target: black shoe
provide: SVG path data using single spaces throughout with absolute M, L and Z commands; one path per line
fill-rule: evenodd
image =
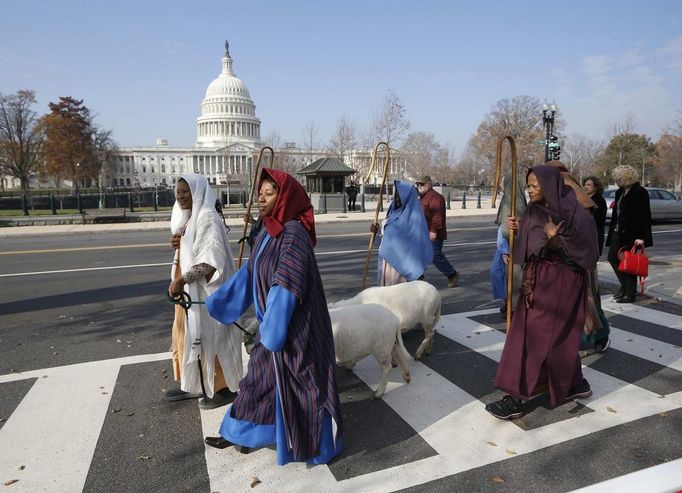
M 213 448 L 224 449 L 234 445 L 233 443 L 219 436 L 217 437 L 205 437 L 205 443 Z
M 199 400 L 199 408 L 203 410 L 209 410 L 224 406 L 234 401 L 237 394 L 232 392 L 228 388 L 224 388 L 216 392 L 213 397 L 207 399 L 203 397 Z
M 590 397 L 593 393 L 589 384 L 587 380 L 583 378 L 581 383 L 569 389 L 568 395 L 567 395 L 565 400 L 570 400 Z
M 183 400 L 188 399 L 196 399 L 202 397 L 202 393 L 192 393 L 186 392 L 178 388 L 176 389 L 169 390 L 164 394 L 163 399 L 164 401 L 171 402 Z
M 453 276 L 449 277 L 448 278 L 448 282 L 447 284 L 449 288 L 453 288 L 457 286 L 458 284 L 459 277 L 459 273 L 457 271 Z
M 611 343 L 610 338 L 607 337 L 606 339 L 601 339 L 595 342 L 594 346 L 595 352 L 600 353 L 604 353 L 609 348 Z
M 500 400 L 486 405 L 485 410 L 497 418 L 502 419 L 514 419 L 522 417 L 525 413 L 521 402 L 509 395 L 506 395 Z
M 500 313 L 506 316 L 507 310 L 507 303 L 506 301 L 502 303 L 499 309 Z
M 624 296 L 621 298 L 616 299 L 616 303 L 634 303 L 635 301 L 635 297 L 630 297 Z
M 219 436 L 217 437 L 205 437 L 205 443 L 210 446 L 214 448 L 223 449 L 233 446 L 236 450 L 242 454 L 249 454 L 252 450 L 248 447 L 244 446 L 236 445 L 223 438 Z
M 622 288 L 615 294 L 614 294 L 612 299 L 616 300 L 624 297 L 625 295 L 625 293 L 623 289 Z

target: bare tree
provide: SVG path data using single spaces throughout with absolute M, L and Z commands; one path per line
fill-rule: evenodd
M 357 147 L 358 141 L 358 133 L 355 125 L 345 114 L 338 118 L 336 127 L 328 144 L 329 151 L 336 157 L 352 167 L 354 164 L 350 158 L 350 152 Z
M 656 143 L 658 154 L 654 163 L 657 179 L 660 184 L 667 187 L 672 187 L 678 194 L 682 189 L 682 115 L 675 123 L 662 134 Z
M 450 153 L 448 149 L 443 147 L 435 140 L 435 136 L 429 132 L 415 132 L 409 134 L 406 138 L 402 146 L 401 151 L 406 155 L 407 161 L 407 170 L 408 174 L 415 178 L 424 175 L 430 175 L 438 181 L 447 181 L 445 177 L 440 175 L 449 173 L 450 161 Z
M 385 96 L 383 102 L 375 111 L 370 120 L 369 133 L 369 137 L 374 146 L 377 142 L 383 141 L 392 146 L 399 146 L 402 141 L 403 137 L 409 128 L 410 124 L 406 116 L 406 108 L 397 94 L 390 89 Z
M 271 131 L 263 140 L 263 145 L 271 147 L 276 150 L 277 149 L 283 147 L 284 141 L 280 134 L 276 131 Z
M 311 121 L 305 123 L 303 130 L 303 148 L 308 151 L 308 165 L 313 161 L 314 150 L 318 148 L 319 146 L 318 138 L 319 130 L 315 123 Z
M 582 182 L 583 178 L 592 174 L 597 174 L 598 170 L 598 162 L 604 150 L 604 143 L 578 134 L 574 134 L 566 138 L 563 143 L 562 152 L 563 156 L 562 160 L 572 174 Z
M 499 139 L 507 135 L 512 136 L 515 140 L 519 162 L 522 169 L 530 165 L 541 164 L 544 159 L 543 152 L 545 148 L 537 144 L 539 140 L 544 138 L 542 122 L 542 104 L 539 99 L 525 95 L 507 99 L 499 100 L 485 116 L 475 133 L 469 141 L 467 152 L 475 162 L 484 166 L 488 181 L 492 180 L 497 146 Z M 563 125 L 559 112 L 555 118 L 555 132 L 559 133 Z M 508 159 L 508 146 L 504 146 L 504 160 Z
M 42 145 L 44 141 L 44 133 L 36 112 L 30 107 L 36 103 L 35 92 L 27 90 L 20 90 L 16 94 L 6 95 L 0 94 L 0 175 L 15 177 L 20 181 L 22 190 L 28 189 L 30 175 L 38 171 L 41 162 L 40 158 Z
M 463 154 L 455 165 L 456 182 L 466 185 L 477 185 L 483 182 L 491 183 L 493 178 L 490 174 L 491 163 L 485 155 L 481 153 L 474 140 L 475 136 L 469 139 L 469 141 Z M 494 173 L 494 169 L 491 171 Z
M 607 133 L 611 141 L 613 141 L 615 137 L 623 135 L 631 135 L 635 133 L 636 123 L 634 116 L 629 114 L 624 117 L 611 123 L 609 126 Z M 623 161 L 627 148 L 627 140 L 621 139 L 617 139 L 613 144 L 617 159 L 617 165 L 624 164 Z
M 118 147 L 116 143 L 113 139 L 113 131 L 100 128 L 91 121 L 92 134 L 92 152 L 98 171 L 98 181 L 101 188 L 104 184 L 103 181 L 108 171 L 107 165 L 111 163 L 113 159 L 118 153 Z

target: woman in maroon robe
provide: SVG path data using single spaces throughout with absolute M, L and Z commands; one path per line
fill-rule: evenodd
M 304 461 L 312 464 L 327 463 L 342 451 L 342 425 L 339 399 L 335 377 L 335 355 L 331 324 L 321 280 L 313 249 L 316 241 L 312 206 L 304 189 L 290 174 L 272 169 L 264 169 L 261 175 L 258 200 L 259 212 L 264 224 L 256 239 L 249 261 L 206 301 L 208 312 L 219 321 L 235 321 L 253 303 L 260 326 L 250 356 L 247 374 L 240 383 L 238 395 L 227 411 L 220 428 L 220 437 L 206 437 L 206 444 L 219 449 L 237 445 L 243 454 L 251 449 L 276 444 L 277 463 L 282 465 L 292 461 Z
M 519 238 L 513 254 L 515 263 L 523 265 L 521 292 L 512 319 L 495 380 L 496 387 L 508 393 L 500 400 L 487 405 L 486 410 L 499 419 L 511 419 L 520 417 L 525 413 L 523 402 L 548 389 L 552 406 L 556 406 L 568 400 L 593 395 L 589 383 L 583 378 L 578 351 L 580 339 L 585 322 L 589 271 L 595 269 L 598 256 L 596 229 L 593 218 L 579 203 L 573 190 L 565 184 L 558 168 L 544 165 L 529 169 L 526 179 L 530 202 L 521 219 L 509 217 L 509 227 L 518 230 Z

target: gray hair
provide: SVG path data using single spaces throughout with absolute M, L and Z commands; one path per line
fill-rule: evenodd
M 619 187 L 628 187 L 638 181 L 638 174 L 636 169 L 631 166 L 627 165 L 620 165 L 612 170 L 612 175 L 615 179 L 616 183 Z

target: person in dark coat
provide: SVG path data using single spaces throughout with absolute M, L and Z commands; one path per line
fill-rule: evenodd
M 608 320 L 603 311 L 601 304 L 601 297 L 599 287 L 598 273 L 596 269 L 590 273 L 590 283 L 592 291 L 592 295 L 601 327 L 590 334 L 584 334 L 580 344 L 585 347 L 593 347 L 596 352 L 602 353 L 606 351 L 610 345 L 610 326 Z M 604 188 L 602 183 L 596 176 L 589 176 L 583 180 L 583 189 L 596 205 L 588 209 L 594 219 L 597 230 L 597 235 L 600 258 L 603 250 L 605 225 L 607 211 L 607 205 L 603 195 Z
M 583 187 L 588 196 L 589 196 L 597 206 L 590 208 L 590 212 L 595 220 L 597 228 L 597 233 L 600 257 L 603 250 L 605 225 L 607 210 L 607 205 L 603 196 L 604 188 L 600 180 L 594 176 L 589 176 L 583 180 Z
M 429 232 L 429 237 L 433 246 L 433 265 L 448 278 L 448 287 L 456 287 L 458 283 L 459 274 L 444 255 L 442 251 L 443 243 L 447 238 L 446 215 L 446 210 L 444 197 L 432 188 L 432 179 L 428 176 L 423 176 L 416 184 L 419 195 L 420 203 L 424 213 Z
M 263 223 L 248 262 L 226 283 L 207 299 L 206 306 L 211 316 L 221 321 L 230 320 L 234 322 L 253 303 L 260 326 L 250 356 L 247 375 L 240 382 L 238 395 L 225 414 L 218 437 L 206 437 L 205 444 L 217 448 L 236 446 L 243 453 L 252 449 L 275 444 L 278 465 L 299 461 L 315 464 L 327 463 L 341 452 L 343 430 L 339 396 L 335 376 L 335 353 L 330 319 L 323 288 L 313 249 L 316 241 L 313 211 L 308 195 L 294 177 L 280 170 L 264 169 L 260 180 L 258 204 Z
M 347 189 L 348 199 L 348 209 L 349 211 L 353 211 L 355 210 L 356 200 L 358 192 L 357 185 L 353 182 L 352 181 L 350 185 Z
M 646 189 L 641 186 L 637 179 L 637 171 L 631 166 L 623 165 L 615 168 L 612 174 L 619 188 L 615 195 L 615 202 L 605 245 L 609 246 L 608 259 L 622 287 L 614 297 L 617 303 L 631 303 L 635 301 L 637 285 L 637 276 L 623 273 L 618 270 L 619 262 L 619 250 L 624 247 L 628 249 L 635 245 L 653 246 L 651 223 L 650 198 Z
M 553 166 L 542 165 L 529 169 L 526 180 L 530 201 L 521 219 L 512 216 L 508 220 L 509 227 L 518 231 L 518 241 L 512 254 L 515 263 L 523 265 L 521 292 L 515 308 L 496 375 L 495 386 L 507 393 L 501 400 L 488 404 L 486 410 L 499 419 L 511 419 L 521 417 L 526 411 L 522 402 L 548 390 L 552 407 L 569 400 L 593 395 L 589 383 L 583 378 L 578 350 L 587 314 L 588 273 L 596 268 L 598 253 L 596 230 L 593 219 L 579 202 L 573 189 L 566 185 L 559 169 Z

